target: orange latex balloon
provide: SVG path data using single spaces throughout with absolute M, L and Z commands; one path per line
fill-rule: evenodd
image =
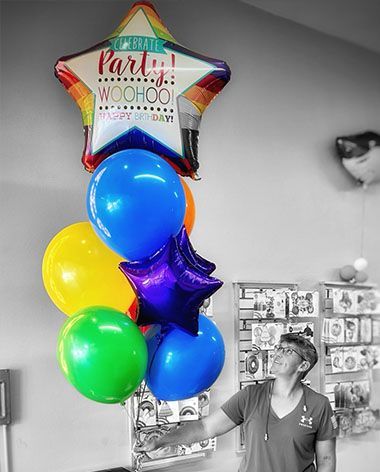
M 194 199 L 191 191 L 189 187 L 183 178 L 181 178 L 181 182 L 185 193 L 186 203 L 185 215 L 184 222 L 185 227 L 188 235 L 190 235 L 194 225 L 195 217 L 196 212 Z

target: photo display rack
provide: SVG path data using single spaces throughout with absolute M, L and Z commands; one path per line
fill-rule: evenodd
M 235 390 L 239 391 L 249 385 L 265 382 L 274 377 L 269 373 L 274 354 L 274 346 L 279 343 L 281 334 L 292 332 L 306 337 L 314 343 L 318 351 L 320 350 L 320 325 L 319 308 L 320 296 L 318 290 L 299 290 L 297 283 L 265 282 L 243 282 L 234 282 L 235 343 L 236 347 L 235 356 L 236 361 Z M 245 451 L 243 427 L 237 430 L 236 441 L 236 448 L 237 452 Z M 305 380 L 306 385 L 312 383 L 313 388 L 320 390 L 320 376 L 317 374 Z
M 136 442 L 143 442 L 148 439 L 157 439 L 185 422 L 197 420 L 205 417 L 209 414 L 210 402 L 210 390 L 201 393 L 195 397 L 179 401 L 161 401 L 156 398 L 143 383 L 129 401 L 128 409 L 130 418 L 129 425 L 130 450 L 132 451 L 132 465 L 135 470 L 154 470 L 202 459 L 208 457 L 216 448 L 216 438 L 206 440 L 189 445 L 178 445 L 165 447 L 145 454 L 141 463 L 137 464 L 137 458 L 133 453 L 133 448 Z
M 129 416 L 128 427 L 128 436 L 130 440 L 130 449 L 132 453 L 131 462 L 134 470 L 153 470 L 169 467 L 200 460 L 209 457 L 216 449 L 217 438 L 213 438 L 189 445 L 179 445 L 163 448 L 144 455 L 141 462 L 137 463 L 139 459 L 133 453 L 133 449 L 136 442 L 142 442 L 146 439 L 160 437 L 179 425 L 189 421 L 193 421 L 204 418 L 209 415 L 210 409 L 211 389 L 202 392 L 196 396 L 185 400 L 175 401 L 159 401 L 149 390 L 144 381 L 139 388 L 128 401 L 127 411 Z M 200 309 L 200 313 L 212 319 L 214 315 L 213 298 L 206 299 Z
M 365 284 L 354 284 L 339 282 L 321 282 L 321 326 L 322 324 L 320 371 L 322 391 L 329 399 L 338 421 L 339 433 L 340 438 L 367 432 L 373 428 L 379 416 L 379 412 L 370 409 L 371 393 L 373 389 L 373 369 L 380 369 L 380 292 L 375 285 Z

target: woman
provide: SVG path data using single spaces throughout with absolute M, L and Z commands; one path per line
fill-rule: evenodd
M 245 436 L 246 452 L 238 472 L 335 472 L 336 466 L 335 439 L 337 430 L 337 423 L 327 398 L 304 385 L 301 381 L 317 362 L 318 356 L 313 344 L 301 336 L 289 333 L 281 336 L 280 343 L 276 348 L 271 371 L 275 379 L 259 384 L 249 386 L 235 394 L 214 413 L 202 420 L 187 423 L 156 440 L 152 440 L 136 448 L 136 452 L 148 452 L 158 448 L 176 444 L 189 444 L 224 434 L 239 425 L 243 424 Z

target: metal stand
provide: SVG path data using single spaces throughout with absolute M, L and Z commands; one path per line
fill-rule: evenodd
M 1 369 L 0 372 L 0 425 L 2 425 L 3 435 L 3 454 L 4 472 L 10 472 L 9 459 L 8 436 L 8 426 L 11 422 L 10 399 L 10 373 L 9 369 Z
M 8 431 L 7 426 L 5 423 L 2 428 L 3 428 L 3 437 L 4 457 L 4 472 L 8 472 L 10 471 L 9 464 L 9 456 L 8 441 L 8 437 L 7 433 Z

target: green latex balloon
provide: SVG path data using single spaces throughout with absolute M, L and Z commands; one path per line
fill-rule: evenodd
M 144 338 L 136 324 L 127 316 L 121 312 L 112 308 L 100 306 L 83 308 L 65 322 L 59 334 L 57 350 L 58 362 L 67 380 L 83 395 L 93 400 L 104 403 L 117 403 L 122 402 L 133 394 L 143 379 L 146 371 L 148 358 L 146 343 Z

